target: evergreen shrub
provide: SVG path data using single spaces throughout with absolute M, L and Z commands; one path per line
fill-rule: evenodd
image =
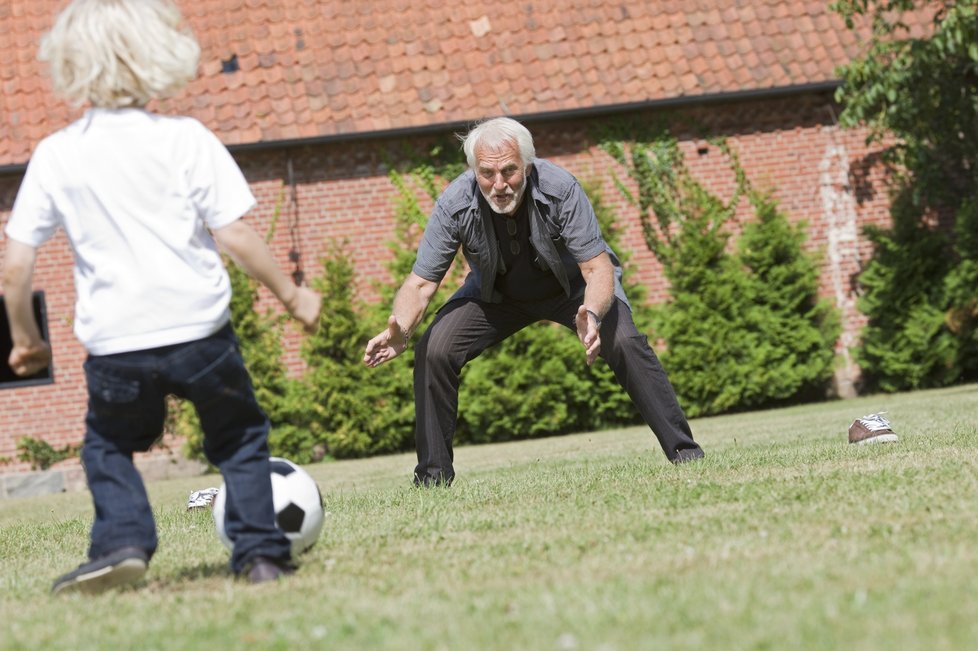
M 663 128 L 645 126 L 607 132 L 601 146 L 620 164 L 633 183 L 618 182 L 618 188 L 639 211 L 646 243 L 659 262 L 670 285 L 669 298 L 654 309 L 655 333 L 667 343 L 662 362 L 689 416 L 713 414 L 821 397 L 828 392 L 834 361 L 834 345 L 839 333 L 838 317 L 826 303 L 818 298 L 818 257 L 804 252 L 804 224 L 792 226 L 770 197 L 752 189 L 734 152 L 722 139 L 712 142 L 728 158 L 736 184 L 732 197 L 727 202 L 711 192 L 690 174 L 677 141 Z M 754 218 L 737 225 L 737 207 L 746 198 Z M 732 243 L 736 225 L 740 227 L 741 237 Z

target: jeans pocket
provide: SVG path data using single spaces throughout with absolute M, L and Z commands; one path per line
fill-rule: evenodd
M 135 402 L 139 398 L 140 384 L 138 380 L 111 375 L 103 370 L 98 368 L 91 364 L 85 364 L 86 380 L 88 384 L 89 392 L 91 398 L 107 405 L 124 405 Z
M 247 401 L 253 398 L 250 377 L 236 346 L 225 342 L 221 351 L 207 365 L 193 373 L 187 380 L 190 398 L 200 407 L 219 401 Z
M 152 429 L 147 423 L 147 406 L 142 398 L 142 386 L 140 380 L 118 372 L 111 366 L 94 362 L 89 358 L 84 365 L 89 397 L 88 423 L 106 436 L 117 438 L 124 435 L 128 440 L 144 436 L 154 438 L 157 433 L 149 434 L 147 430 Z

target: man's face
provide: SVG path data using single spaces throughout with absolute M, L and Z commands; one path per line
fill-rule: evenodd
M 506 142 L 494 147 L 480 145 L 475 149 L 476 165 L 475 172 L 481 192 L 493 210 L 501 214 L 513 214 L 520 205 L 526 185 L 526 170 L 515 142 Z

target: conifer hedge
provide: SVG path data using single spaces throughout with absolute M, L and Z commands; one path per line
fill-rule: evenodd
M 646 305 L 644 288 L 630 281 L 628 252 L 621 250 L 615 218 L 595 185 L 584 184 L 607 239 L 625 266 L 625 285 L 638 327 L 666 345 L 662 360 L 689 415 L 717 413 L 822 395 L 831 374 L 838 324 L 833 312 L 817 298 L 817 258 L 803 253 L 804 225 L 792 226 L 770 198 L 751 190 L 732 152 L 722 143 L 738 180 L 736 197 L 725 204 L 690 177 L 674 140 L 662 134 L 649 140 L 603 140 L 603 144 L 640 188 L 634 197 L 621 182 L 618 186 L 640 210 L 647 244 L 660 262 L 671 285 L 670 300 L 653 308 Z M 271 311 L 260 313 L 254 309 L 257 286 L 232 264 L 232 317 L 260 402 L 272 421 L 271 451 L 301 463 L 414 449 L 413 348 L 381 367 L 369 369 L 361 362 L 366 341 L 384 328 L 395 291 L 410 270 L 429 207 L 446 183 L 465 168 L 458 149 L 440 144 L 417 161 L 389 173 L 397 192 L 388 279 L 376 286 L 381 299 L 367 304 L 356 295 L 356 271 L 344 243 L 331 245 L 312 284 L 324 297 L 319 331 L 304 338 L 300 353 L 307 367 L 298 377 L 288 377 L 281 362 L 283 317 Z M 554 324 L 539 322 L 490 349 L 463 369 L 456 443 L 483 443 L 598 429 L 641 422 L 636 410 L 602 359 L 589 368 L 575 333 Z M 189 452 L 200 457 L 201 434 L 187 405 L 176 405 L 171 427 L 189 435 Z M 435 312 L 458 286 L 465 268 L 459 259 L 437 293 L 415 337 L 429 325 Z M 730 248 L 730 224 L 740 197 L 750 202 L 755 218 L 744 225 L 736 247 Z

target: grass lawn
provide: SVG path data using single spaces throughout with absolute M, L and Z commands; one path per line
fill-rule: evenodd
M 251 586 L 233 579 L 208 511 L 185 511 L 189 491 L 220 484 L 214 475 L 150 484 L 162 543 L 141 586 L 94 597 L 48 595 L 53 578 L 84 560 L 91 510 L 87 492 L 0 501 L 0 650 L 106 649 L 275 649 L 586 650 L 677 649 L 974 650 L 978 641 L 978 384 L 960 387 L 694 420 L 694 433 L 708 454 L 703 462 L 673 467 L 645 427 L 457 449 L 457 483 L 450 489 L 415 490 L 409 483 L 413 454 L 306 466 L 323 490 L 328 516 L 320 543 L 300 558 L 301 571 L 280 583 Z M 845 432 L 854 417 L 885 410 L 901 440 L 891 445 L 848 446 Z

